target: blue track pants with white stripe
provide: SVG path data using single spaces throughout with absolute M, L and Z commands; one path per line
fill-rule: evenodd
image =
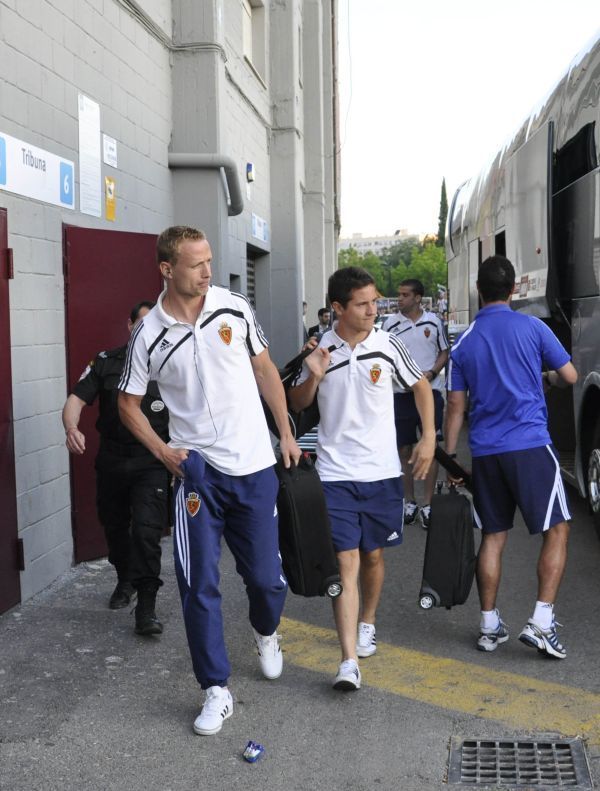
M 188 642 L 195 675 L 203 689 L 216 685 L 225 685 L 230 674 L 230 667 L 225 646 L 219 586 L 219 562 L 221 554 L 221 536 L 225 539 L 236 561 L 236 569 L 245 582 L 249 603 L 249 619 L 255 630 L 262 635 L 271 635 L 278 626 L 287 591 L 287 583 L 283 574 L 278 546 L 276 499 L 278 483 L 272 467 L 245 476 L 233 476 L 222 473 L 212 467 L 193 450 L 181 465 L 186 477 L 175 481 L 175 517 L 174 558 Z

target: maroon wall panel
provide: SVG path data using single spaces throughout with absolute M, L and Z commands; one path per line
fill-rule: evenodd
M 20 601 L 20 578 L 18 568 L 17 540 L 18 534 L 17 518 L 12 393 L 8 261 L 7 214 L 6 209 L 0 209 L 0 381 L 2 385 L 0 389 L 0 576 L 0 613 L 5 611 Z
M 155 260 L 156 236 L 151 235 L 63 226 L 66 316 L 67 374 L 69 392 L 89 362 L 100 351 L 114 348 L 128 341 L 127 320 L 132 307 L 139 301 L 156 299 L 162 287 L 162 281 Z M 91 407 L 84 407 L 80 427 L 86 438 L 86 453 L 82 456 L 71 456 L 72 519 L 76 562 L 99 558 L 107 553 L 102 529 L 97 519 L 95 501 L 96 493 L 94 463 L 99 444 L 95 424 L 97 417 L 97 402 Z

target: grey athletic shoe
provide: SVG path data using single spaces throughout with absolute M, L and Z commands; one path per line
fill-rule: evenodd
M 556 627 L 562 625 L 553 620 L 551 627 L 545 630 L 540 627 L 531 619 L 529 620 L 519 635 L 519 640 L 525 644 L 531 647 L 537 648 L 539 652 L 558 659 L 562 659 L 566 658 L 566 651 L 559 641 L 557 636 Z
M 498 627 L 494 630 L 482 628 L 480 630 L 480 635 L 477 642 L 477 646 L 478 650 L 489 652 L 496 650 L 498 644 L 505 643 L 509 638 L 509 634 L 506 625 L 500 618 Z
M 404 524 L 409 525 L 414 523 L 418 513 L 418 507 L 416 501 L 405 501 L 404 506 Z

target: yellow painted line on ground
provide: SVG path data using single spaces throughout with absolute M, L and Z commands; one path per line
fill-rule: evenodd
M 600 695 L 577 688 L 540 680 L 471 663 L 446 658 L 378 642 L 377 654 L 361 662 L 363 685 L 375 687 L 400 696 L 441 708 L 502 722 L 519 729 L 540 732 L 557 732 L 565 736 L 583 735 L 594 745 L 600 745 Z M 280 628 L 285 662 L 333 677 L 340 659 L 337 632 L 283 617 Z

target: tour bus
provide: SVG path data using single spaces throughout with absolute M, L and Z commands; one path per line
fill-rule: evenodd
M 517 278 L 511 305 L 515 310 L 538 317 L 548 324 L 571 354 L 580 378 L 573 388 L 549 390 L 547 396 L 551 435 L 560 455 L 564 477 L 587 497 L 600 535 L 600 170 L 597 162 L 600 142 L 600 32 L 574 60 L 551 92 L 542 100 L 510 140 L 480 173 L 462 185 L 454 195 L 449 212 L 445 239 L 448 263 L 449 315 L 450 325 L 466 326 L 479 309 L 476 285 L 478 266 L 493 253 L 507 256 L 515 267 Z

